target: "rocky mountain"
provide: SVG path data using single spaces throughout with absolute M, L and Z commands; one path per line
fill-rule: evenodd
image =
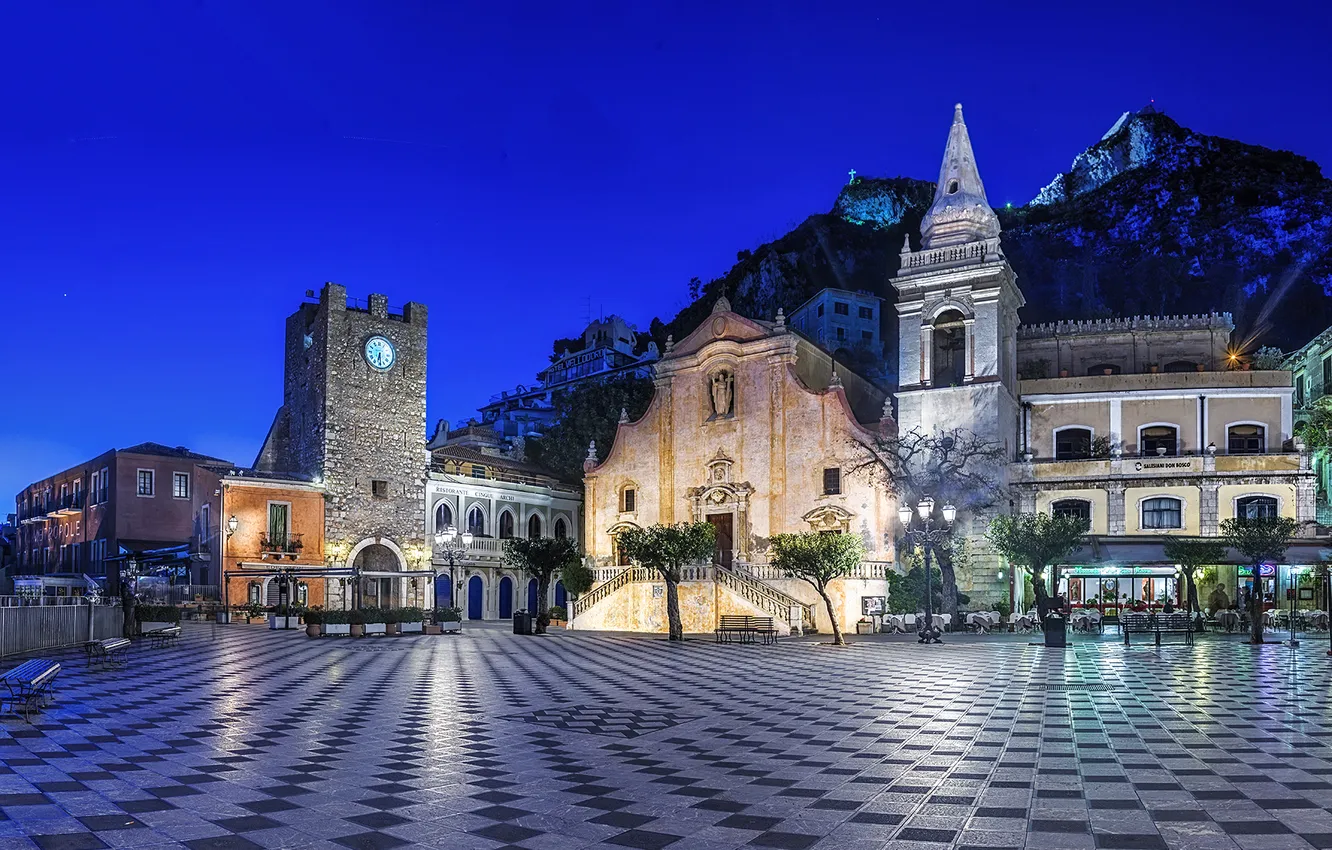
M 1126 315 L 1229 311 L 1235 316 L 1238 343 L 1248 350 L 1270 344 L 1291 350 L 1332 324 L 1332 185 L 1315 163 L 1298 155 L 1193 132 L 1151 107 L 1126 115 L 1022 208 L 997 210 L 1003 225 L 1003 245 L 1028 302 L 1021 315 L 1024 322 Z M 667 324 L 654 323 L 654 336 L 672 332 L 679 340 L 702 320 L 716 297 L 724 291 L 739 312 L 770 320 L 779 306 L 789 312 L 820 289 L 830 286 L 872 292 L 892 301 L 892 285 L 904 232 L 918 247 L 920 218 L 932 199 L 933 183 L 900 177 L 890 179 L 856 178 L 842 190 L 829 213 L 813 215 L 781 239 L 741 253 L 732 270 L 705 286 L 698 300 Z M 894 323 L 885 321 L 883 330 L 890 361 L 897 341 Z

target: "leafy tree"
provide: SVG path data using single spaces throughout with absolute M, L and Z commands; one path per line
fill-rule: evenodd
M 659 572 L 666 584 L 666 600 L 670 641 L 683 641 L 683 629 L 679 610 L 678 585 L 681 580 L 681 567 L 710 557 L 715 550 L 716 534 L 715 527 L 705 521 L 627 529 L 619 534 L 618 541 L 622 551 L 633 562 Z
M 1216 539 L 1173 537 L 1165 540 L 1163 547 L 1163 553 L 1166 559 L 1178 564 L 1181 568 L 1186 581 L 1188 601 L 1188 609 L 1196 614 L 1201 612 L 1197 590 L 1196 574 L 1199 569 L 1222 562 L 1226 552 L 1226 543 Z
M 851 474 L 865 475 L 892 493 L 900 504 L 916 505 L 925 496 L 932 496 L 938 505 L 953 504 L 961 515 L 980 511 L 995 504 L 1001 496 L 999 467 L 1005 461 L 1005 450 L 1001 444 L 984 439 L 971 432 L 961 428 L 926 434 L 914 429 L 904 435 L 883 435 L 855 442 L 860 456 L 851 468 Z M 958 622 L 958 597 L 955 554 L 951 547 L 936 547 L 937 561 L 942 579 L 942 612 L 950 614 L 953 622 Z
M 862 560 L 864 553 L 863 544 L 859 537 L 847 534 L 822 534 L 813 531 L 793 534 L 777 534 L 771 538 L 770 559 L 772 565 L 793 577 L 803 579 L 812 585 L 825 604 L 832 626 L 834 645 L 841 646 L 846 645 L 833 604 L 827 592 L 828 584 L 849 574 Z
M 504 541 L 504 559 L 507 564 L 523 571 L 537 580 L 537 606 L 536 633 L 545 634 L 550 621 L 547 596 L 550 583 L 554 575 L 581 564 L 581 559 L 572 541 L 566 538 L 509 538 Z
M 593 586 L 595 579 L 594 572 L 580 558 L 577 563 L 568 565 L 561 571 L 560 578 L 567 593 L 576 598 L 589 591 Z
M 1039 620 L 1043 622 L 1050 608 L 1049 595 L 1046 589 L 1043 573 L 1047 567 L 1055 567 L 1053 587 L 1057 587 L 1057 564 L 1078 548 L 1089 528 L 1088 522 L 1081 517 L 1059 516 L 1038 512 L 996 516 L 991 522 L 988 537 L 995 548 L 1009 560 L 1010 564 L 1022 567 L 1030 573 L 1031 583 L 1037 603 Z
M 1301 526 L 1294 518 L 1276 516 L 1272 517 L 1238 517 L 1223 521 L 1220 529 L 1221 535 L 1253 568 L 1250 605 L 1251 642 L 1258 645 L 1264 642 L 1262 621 L 1261 564 L 1283 562 L 1291 538 Z
M 1295 431 L 1311 450 L 1325 450 L 1332 447 L 1332 395 L 1325 395 L 1313 402 L 1309 407 L 1308 418 L 1296 426 Z
M 646 410 L 653 396 L 653 385 L 650 379 L 628 376 L 600 383 L 587 383 L 556 395 L 553 402 L 557 422 L 547 429 L 541 438 L 528 442 L 528 453 L 532 460 L 548 469 L 563 480 L 578 484 L 583 479 L 583 461 L 587 456 L 589 444 L 595 440 L 598 450 L 598 460 L 604 460 L 612 445 L 622 409 L 633 419 L 640 417 Z

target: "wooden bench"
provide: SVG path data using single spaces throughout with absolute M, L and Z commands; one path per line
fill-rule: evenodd
M 33 659 L 23 663 L 0 676 L 6 687 L 6 694 L 0 694 L 0 706 L 7 704 L 12 712 L 17 714 L 21 711 L 25 721 L 29 722 L 32 710 L 49 703 L 54 697 L 54 682 L 61 668 L 60 664 L 54 661 L 42 659 Z
M 87 657 L 87 665 L 91 666 L 94 662 L 105 665 L 116 666 L 124 664 L 126 659 L 126 654 L 130 646 L 130 641 L 125 638 L 108 638 L 100 640 L 88 641 L 84 646 Z
M 157 647 L 163 647 L 180 639 L 181 633 L 181 628 L 178 624 L 166 627 L 160 628 L 149 632 L 145 635 L 149 640 L 151 645 Z
M 1120 626 L 1125 646 L 1131 646 L 1131 634 L 1153 634 L 1155 646 L 1161 646 L 1161 634 L 1184 634 L 1185 644 L 1190 646 L 1194 644 L 1193 634 L 1194 630 L 1190 615 L 1184 612 L 1167 614 L 1145 613 L 1125 613 L 1120 616 Z
M 740 615 L 721 615 L 718 627 L 714 630 L 716 642 L 731 642 L 731 637 L 738 637 L 742 643 L 751 643 L 756 635 L 761 638 L 763 644 L 775 643 L 777 632 L 772 618 Z

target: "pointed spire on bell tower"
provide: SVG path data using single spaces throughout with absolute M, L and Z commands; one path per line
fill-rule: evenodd
M 1000 231 L 999 220 L 988 203 L 978 170 L 962 111 L 962 105 L 957 103 L 947 142 L 933 203 L 921 222 L 922 248 L 926 250 L 997 238 Z

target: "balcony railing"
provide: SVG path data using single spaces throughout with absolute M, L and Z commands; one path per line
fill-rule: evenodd
M 80 513 L 84 506 L 84 497 L 82 491 L 78 491 L 67 494 L 58 500 L 54 513 L 61 515 L 68 515 Z
M 278 559 L 285 557 L 295 560 L 299 557 L 303 549 L 302 537 L 301 533 L 291 533 L 278 536 L 261 535 L 260 544 L 261 559 L 267 559 L 271 557 Z

